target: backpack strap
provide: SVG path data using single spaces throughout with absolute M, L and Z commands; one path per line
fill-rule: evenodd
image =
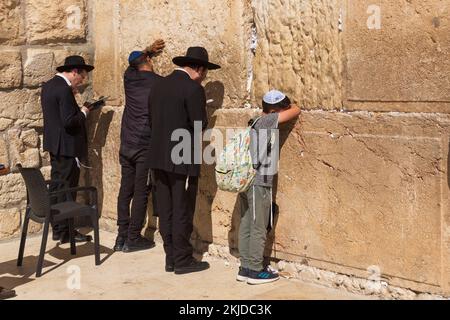
M 258 121 L 263 117 L 261 116 L 260 116 L 255 119 L 251 119 L 248 123 L 248 125 L 252 128 L 256 125 L 257 121 Z

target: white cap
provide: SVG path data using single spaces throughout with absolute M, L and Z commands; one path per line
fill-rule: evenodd
M 276 104 L 280 102 L 286 98 L 286 95 L 281 92 L 277 90 L 271 90 L 264 95 L 263 100 L 265 103 L 272 104 Z

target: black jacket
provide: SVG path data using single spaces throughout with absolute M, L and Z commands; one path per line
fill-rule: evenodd
M 196 138 L 199 139 L 203 129 L 205 129 L 207 125 L 206 100 L 204 88 L 198 83 L 192 80 L 187 73 L 177 70 L 157 83 L 150 94 L 149 105 L 151 120 L 151 133 L 152 137 L 151 142 L 150 169 L 160 169 L 169 172 L 192 176 L 199 176 L 200 172 L 200 163 L 194 164 L 194 121 L 201 121 L 200 129 Z M 180 164 L 177 164 L 172 161 L 171 154 L 174 147 L 178 145 L 181 139 L 171 142 L 172 134 L 176 129 L 184 129 L 190 133 L 188 141 L 190 144 L 190 156 L 188 161 L 184 161 Z M 200 156 L 202 152 L 202 144 L 199 140 L 197 151 L 197 155 Z M 187 155 L 182 152 L 176 152 L 176 154 Z
M 158 75 L 152 72 L 146 71 L 139 71 L 131 67 L 128 67 L 124 74 L 124 85 L 126 101 L 121 126 L 121 144 L 130 147 L 145 147 L 150 148 L 150 142 L 151 134 L 148 104 L 149 95 L 155 83 L 162 78 Z
M 41 102 L 43 112 L 44 124 L 43 145 L 44 151 L 47 151 L 56 156 L 60 155 L 70 157 L 77 157 L 81 159 L 85 158 L 87 154 L 87 139 L 85 123 L 86 117 L 81 111 L 76 101 L 71 88 L 62 77 L 56 76 L 42 85 Z

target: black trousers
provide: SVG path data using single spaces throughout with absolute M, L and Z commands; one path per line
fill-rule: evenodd
M 159 224 L 160 232 L 164 242 L 164 248 L 166 255 L 166 264 L 170 264 L 176 267 L 180 267 L 188 265 L 192 260 L 193 248 L 190 242 L 190 238 L 193 230 L 193 221 L 198 185 L 198 177 L 190 177 L 161 170 L 154 170 L 155 188 L 155 210 L 159 217 Z
M 66 182 L 68 188 L 76 187 L 78 186 L 80 174 L 80 170 L 74 157 L 69 157 L 58 155 L 50 154 L 51 164 L 51 180 L 62 180 Z M 60 233 L 64 231 L 68 230 L 68 223 L 63 221 L 59 221 L 56 223 L 52 223 L 52 229 L 54 233 Z M 49 188 L 51 192 L 59 190 L 65 187 L 61 184 L 51 184 Z M 68 200 L 66 196 L 63 194 L 56 198 L 52 198 L 52 203 L 56 203 Z M 76 193 L 74 193 L 71 195 L 74 202 L 76 199 Z
M 147 210 L 149 192 L 151 187 L 149 180 L 148 156 L 149 148 L 138 148 L 121 145 L 119 157 L 121 166 L 121 184 L 118 199 L 118 218 L 117 222 L 119 235 L 127 239 L 133 240 L 139 237 L 143 228 Z

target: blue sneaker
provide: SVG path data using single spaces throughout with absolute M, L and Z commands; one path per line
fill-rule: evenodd
M 247 281 L 248 277 L 248 272 L 249 274 L 250 269 L 241 267 L 239 267 L 239 271 L 237 276 L 236 279 L 237 281 L 242 282 L 243 282 Z
M 266 268 L 260 271 L 249 270 L 248 276 L 247 283 L 252 285 L 263 284 L 273 282 L 279 280 L 279 274 L 274 271 L 268 268 Z

